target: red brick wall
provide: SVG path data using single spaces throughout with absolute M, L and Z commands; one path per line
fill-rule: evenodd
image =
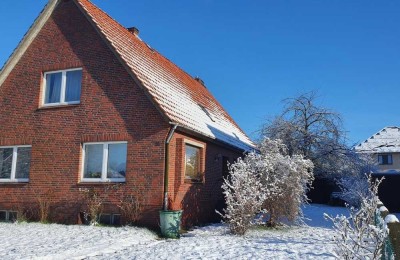
M 199 224 L 217 221 L 221 218 L 215 213 L 215 209 L 221 207 L 223 202 L 223 198 L 221 186 L 223 182 L 222 175 L 223 164 L 222 157 L 227 156 L 231 163 L 243 154 L 209 142 L 205 142 L 199 139 L 189 135 L 177 132 L 174 136 L 170 144 L 170 157 L 171 159 L 169 167 L 170 171 L 169 182 L 169 193 L 174 203 L 174 208 L 179 208 L 183 209 L 183 215 L 182 220 L 184 228 Z M 199 183 L 188 182 L 184 177 L 185 140 L 189 140 L 203 146 L 201 158 L 201 167 L 204 173 L 204 177 L 203 182 Z
M 132 79 L 72 1 L 62 1 L 36 38 L 0 88 L 0 145 L 11 145 L 28 144 L 32 145 L 31 167 L 29 184 L 0 184 L 0 209 L 11 209 L 21 202 L 32 204 L 35 200 L 35 194 L 41 194 L 50 190 L 53 194 L 52 219 L 60 222 L 73 223 L 77 221 L 77 213 L 82 202 L 82 193 L 78 188 L 87 187 L 96 187 L 103 195 L 107 203 L 116 204 L 123 194 L 134 194 L 147 201 L 142 223 L 156 226 L 158 222 L 158 212 L 162 204 L 164 164 L 164 144 L 169 126 L 142 91 Z M 86 141 L 128 141 L 128 153 L 126 183 L 116 186 L 104 184 L 92 185 L 79 184 L 80 176 L 81 144 Z M 40 108 L 40 92 L 43 72 L 51 70 L 82 67 L 83 71 L 81 104 L 61 107 Z

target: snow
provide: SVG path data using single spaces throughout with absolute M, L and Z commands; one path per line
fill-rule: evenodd
M 394 223 L 399 222 L 398 218 L 394 215 L 392 214 L 390 214 L 385 217 L 385 221 L 386 225 L 388 223 Z
M 385 212 L 389 210 L 385 207 L 385 206 L 381 206 L 379 209 L 380 212 Z
M 211 259 L 334 259 L 332 253 L 335 245 L 332 241 L 333 232 L 330 221 L 324 220 L 323 216 L 324 212 L 330 215 L 347 214 L 346 208 L 325 206 L 313 204 L 304 208 L 305 216 L 310 220 L 305 220 L 309 226 L 293 227 L 284 227 L 276 229 L 254 228 L 243 237 L 228 234 L 228 227 L 222 224 L 211 225 L 195 229 L 183 235 L 180 240 L 159 239 L 157 235 L 143 228 L 127 227 L 116 228 L 112 227 L 71 226 L 52 224 L 24 223 L 20 224 L 0 223 L 0 241 L 2 245 L 0 249 L 0 259 L 138 259 L 196 259 L 200 258 Z
M 400 127 L 391 126 L 390 127 L 386 127 L 381 130 L 377 133 L 372 136 L 368 139 L 356 146 L 355 149 L 357 152 L 374 153 L 391 153 L 400 152 Z

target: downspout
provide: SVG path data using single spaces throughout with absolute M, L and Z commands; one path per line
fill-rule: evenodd
M 163 206 L 163 210 L 167 210 L 168 208 L 168 196 L 169 168 L 169 144 L 175 131 L 178 126 L 178 124 L 174 123 L 170 123 L 173 125 L 170 130 L 165 143 L 165 161 L 164 184 L 164 191 Z

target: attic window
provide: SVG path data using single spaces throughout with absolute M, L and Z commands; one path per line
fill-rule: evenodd
M 54 71 L 44 73 L 43 92 L 43 106 L 65 105 L 76 104 L 80 103 L 81 90 L 82 72 L 82 68 L 76 69 L 70 69 L 66 70 Z
M 211 120 L 211 121 L 215 122 L 215 120 L 208 110 L 203 106 L 199 104 L 198 103 L 199 106 L 203 111 Z

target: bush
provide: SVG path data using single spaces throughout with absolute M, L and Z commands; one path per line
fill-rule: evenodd
M 103 206 L 103 199 L 97 191 L 92 188 L 81 188 L 80 191 L 83 192 L 84 200 L 84 212 L 83 210 L 85 220 L 90 224 L 90 225 L 95 226 L 99 224 L 99 217 L 102 212 Z
M 312 170 L 313 166 L 311 161 L 305 159 L 300 155 L 289 156 L 285 145 L 279 140 L 275 140 L 265 139 L 260 145 L 259 152 L 252 152 L 245 155 L 243 159 L 239 158 L 236 162 L 229 166 L 230 176 L 225 180 L 222 187 L 226 200 L 227 207 L 224 211 L 223 218 L 228 224 L 232 233 L 242 235 L 246 232 L 251 225 L 255 224 L 254 217 L 260 213 L 270 213 L 269 224 L 274 227 L 283 217 L 293 220 L 301 214 L 300 204 L 306 201 L 306 192 L 313 179 Z
M 360 207 L 349 207 L 350 216 L 348 217 L 342 215 L 340 216 L 333 217 L 326 215 L 324 216 L 333 222 L 335 231 L 334 240 L 336 247 L 335 252 L 335 256 L 340 259 L 381 259 L 383 245 L 388 235 L 388 230 L 381 217 L 377 209 L 380 202 L 378 196 L 378 188 L 382 180 L 376 181 L 374 183 L 369 175 L 367 178 L 368 188 L 366 194 L 361 194 L 356 191 L 353 197 L 364 196 L 359 198 L 360 202 Z
M 142 211 L 142 203 L 135 196 L 131 195 L 127 195 L 127 196 L 120 200 L 120 202 L 118 206 L 120 209 L 122 214 L 126 221 L 127 226 L 128 225 L 132 225 L 136 223 Z

